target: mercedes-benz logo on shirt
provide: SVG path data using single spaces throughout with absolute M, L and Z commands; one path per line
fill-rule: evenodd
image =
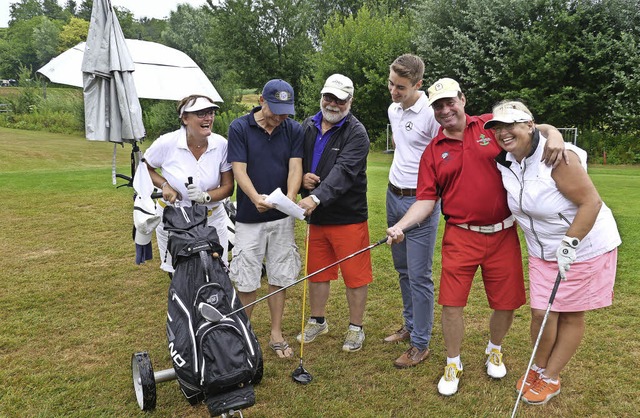
M 413 127 L 413 122 L 410 121 L 405 124 L 405 130 L 407 131 L 411 131 Z

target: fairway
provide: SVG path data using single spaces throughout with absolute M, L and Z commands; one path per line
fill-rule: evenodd
M 156 371 L 171 367 L 165 332 L 168 276 L 158 269 L 157 245 L 153 260 L 137 267 L 132 237 L 132 189 L 114 187 L 110 181 L 113 144 L 88 142 L 81 137 L 0 128 L 0 179 L 3 201 L 0 223 L 0 272 L 0 417 L 208 417 L 206 406 L 191 407 L 181 394 L 177 382 L 159 383 L 156 410 L 151 414 L 140 412 L 132 389 L 130 365 L 132 352 L 148 351 Z M 348 323 L 344 286 L 340 281 L 333 284 L 327 314 L 331 332 L 304 346 L 304 366 L 315 378 L 309 386 L 293 384 L 291 374 L 298 365 L 299 345 L 295 339 L 300 327 L 302 285 L 288 289 L 283 330 L 296 355 L 293 359 L 280 359 L 268 348 L 269 326 L 267 303 L 256 305 L 251 322 L 264 350 L 265 377 L 256 390 L 256 405 L 244 411 L 245 417 L 509 417 L 516 397 L 515 383 L 526 368 L 531 351 L 528 334 L 530 313 L 526 306 L 518 310 L 512 329 L 504 341 L 504 360 L 509 372 L 502 381 L 491 381 L 484 369 L 489 310 L 480 280 L 475 281 L 465 313 L 464 370 L 458 394 L 450 398 L 439 397 L 435 388 L 446 361 L 440 324 L 440 306 L 436 308 L 430 359 L 413 369 L 396 370 L 392 363 L 408 346 L 383 344 L 381 339 L 401 325 L 401 299 L 388 245 L 373 248 L 374 282 L 370 287 L 365 322 L 366 341 L 361 351 L 347 354 L 340 349 Z M 624 243 L 620 246 L 614 306 L 586 314 L 587 332 L 579 350 L 562 374 L 562 394 L 543 407 L 519 406 L 518 417 L 630 417 L 638 415 L 640 344 L 638 337 L 640 249 L 640 167 L 596 166 L 588 169 L 596 186 L 615 217 Z M 385 235 L 385 192 L 392 155 L 375 152 L 369 156 L 369 204 L 371 241 L 376 241 Z M 117 148 L 118 173 L 129 174 L 130 144 Z M 296 222 L 299 251 L 304 252 L 304 223 Z M 433 270 L 437 291 L 440 268 L 439 241 Z

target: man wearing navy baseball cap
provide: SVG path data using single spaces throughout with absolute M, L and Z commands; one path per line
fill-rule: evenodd
M 250 113 L 234 120 L 229 127 L 228 140 L 228 162 L 232 164 L 233 173 L 238 186 L 235 240 L 230 267 L 230 278 L 235 282 L 241 302 L 246 305 L 256 300 L 256 292 L 260 285 L 263 258 L 265 261 L 270 293 L 290 284 L 297 278 L 301 267 L 301 261 L 295 245 L 294 228 L 294 218 L 286 215 L 264 199 L 278 188 L 295 203 L 302 179 L 303 134 L 301 125 L 288 117 L 294 114 L 294 91 L 290 84 L 280 79 L 273 79 L 266 83 L 259 98 L 259 106 L 252 109 Z M 283 336 L 281 326 L 284 310 L 285 290 L 269 297 L 268 302 L 271 318 L 271 332 L 269 345 L 278 357 L 292 357 L 294 353 Z M 250 318 L 252 311 L 252 306 L 245 310 Z

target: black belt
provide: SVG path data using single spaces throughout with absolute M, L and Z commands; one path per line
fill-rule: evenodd
M 388 186 L 389 190 L 396 195 L 400 196 L 411 197 L 416 196 L 416 189 L 402 189 L 395 186 L 391 183 L 389 183 Z

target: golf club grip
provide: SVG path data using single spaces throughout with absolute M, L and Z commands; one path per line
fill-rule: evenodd
M 423 224 L 421 223 L 416 223 L 412 225 L 408 227 L 407 227 L 402 230 L 405 235 L 409 232 L 421 226 Z M 381 244 L 387 241 L 388 237 L 389 236 L 386 236 L 375 243 L 378 245 Z
M 193 178 L 192 176 L 188 176 L 188 185 L 194 184 L 193 183 Z M 191 203 L 192 206 L 195 205 L 196 202 L 192 200 Z

